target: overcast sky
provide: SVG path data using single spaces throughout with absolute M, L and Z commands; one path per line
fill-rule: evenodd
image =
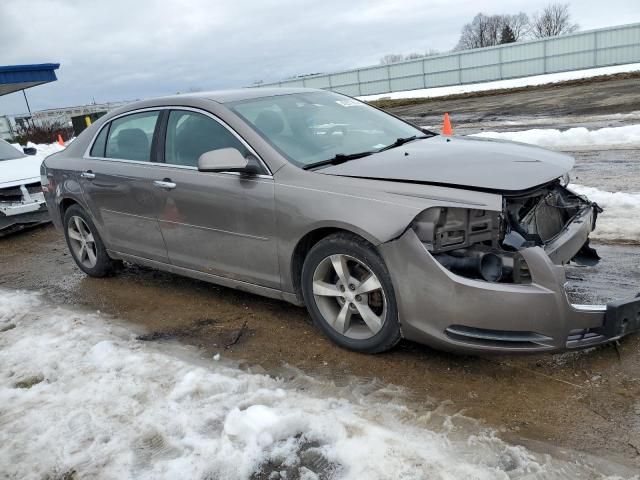
M 378 63 L 383 54 L 450 49 L 456 44 L 461 27 L 479 11 L 488 14 L 525 12 L 529 14 L 544 7 L 549 0 L 398 0 L 394 1 L 334 0 L 295 1 L 291 0 L 194 0 L 190 1 L 104 0 L 0 0 L 0 65 L 55 62 L 61 64 L 57 82 L 26 90 L 33 110 L 98 102 L 137 99 L 188 91 L 247 86 L 258 80 L 274 81 L 298 74 L 335 71 Z M 583 0 L 571 2 L 571 13 L 583 30 L 640 21 L 640 0 Z M 0 97 L 0 114 L 26 112 L 22 92 Z

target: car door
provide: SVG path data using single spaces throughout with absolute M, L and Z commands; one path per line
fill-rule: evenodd
M 99 228 L 104 241 L 110 250 L 162 262 L 168 263 L 168 256 L 157 219 L 163 191 L 156 182 L 163 179 L 164 169 L 156 163 L 156 152 L 154 148 L 163 111 L 153 110 L 128 114 L 115 118 L 101 129 L 83 163 L 84 168 L 79 177 L 84 197 Z
M 276 250 L 275 225 L 274 181 L 265 166 L 264 175 L 242 175 L 232 172 L 214 173 L 197 171 L 197 161 L 202 153 L 223 148 L 236 148 L 245 156 L 251 152 L 248 145 L 223 122 L 207 112 L 175 109 L 167 116 L 164 154 L 167 176 L 176 187 L 165 190 L 159 221 L 171 263 L 180 267 L 279 289 L 280 283 Z

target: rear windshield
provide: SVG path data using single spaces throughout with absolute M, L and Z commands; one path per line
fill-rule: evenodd
M 0 139 L 0 161 L 5 160 L 19 158 L 26 156 L 21 152 L 8 143 Z

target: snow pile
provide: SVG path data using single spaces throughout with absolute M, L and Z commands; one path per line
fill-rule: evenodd
M 401 402 L 402 394 L 392 387 L 352 382 L 341 388 L 301 375 L 288 382 L 226 366 L 224 361 L 200 361 L 166 353 L 132 338 L 124 328 L 111 326 L 100 316 L 54 306 L 36 294 L 0 290 L 0 464 L 6 478 L 55 478 L 182 479 L 186 478 L 247 479 L 260 470 L 262 478 L 285 478 L 416 479 L 603 478 L 594 468 L 578 461 L 562 462 L 503 442 L 468 419 L 459 415 L 448 416 L 438 410 L 416 412 Z M 608 464 L 606 470 L 619 468 Z
M 640 243 L 640 193 L 608 192 L 592 187 L 572 184 L 568 187 L 577 194 L 584 195 L 591 201 L 598 203 L 605 211 L 598 216 L 596 229 L 589 237 L 606 242 Z
M 56 142 L 49 144 L 35 144 L 31 142 L 27 142 L 26 147 L 32 147 L 36 148 L 37 152 L 33 157 L 43 160 L 48 156 L 63 150 L 67 147 L 61 145 Z M 21 152 L 23 151 L 23 146 L 17 143 L 11 144 Z M 67 144 L 74 140 L 72 138 Z
M 640 124 L 616 127 L 609 127 L 592 130 L 582 127 L 571 128 L 563 131 L 556 129 L 535 129 L 519 131 L 497 132 L 483 132 L 470 135 L 480 137 L 514 141 L 548 147 L 566 147 L 579 148 L 608 145 L 631 145 L 640 146 Z
M 509 89 L 530 86 L 549 84 L 598 76 L 637 71 L 640 70 L 640 63 L 597 68 L 582 70 L 541 75 L 472 84 L 430 88 L 371 95 L 357 97 L 361 100 L 370 101 L 381 99 L 428 98 L 475 92 L 502 89 Z

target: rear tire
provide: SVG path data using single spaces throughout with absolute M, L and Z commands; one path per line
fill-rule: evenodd
M 329 236 L 317 243 L 310 251 L 304 261 L 301 281 L 303 298 L 314 323 L 333 341 L 344 348 L 364 353 L 378 353 L 388 350 L 397 344 L 401 338 L 396 299 L 390 276 L 382 258 L 370 244 L 360 237 L 347 233 L 337 233 Z
M 65 211 L 63 222 L 66 243 L 73 258 L 79 268 L 88 275 L 92 277 L 104 277 L 114 272 L 118 267 L 120 262 L 115 261 L 109 257 L 103 242 L 95 226 L 90 217 L 83 208 L 78 205 L 73 205 Z

